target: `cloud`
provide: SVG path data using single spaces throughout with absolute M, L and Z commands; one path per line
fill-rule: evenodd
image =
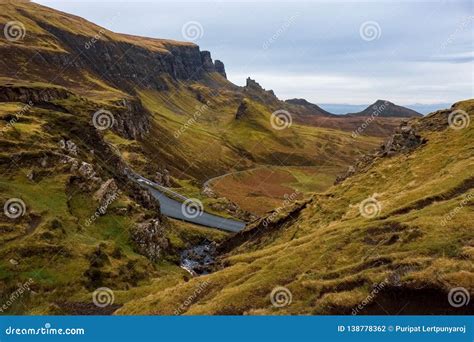
M 247 76 L 257 79 L 265 88 L 272 89 L 281 97 L 305 97 L 314 102 L 369 103 L 380 97 L 402 103 L 425 103 L 452 102 L 473 96 L 472 81 L 472 35 L 473 18 L 471 1 L 363 2 L 346 1 L 324 2 L 227 2 L 217 1 L 203 2 L 195 1 L 186 3 L 157 1 L 127 3 L 114 1 L 94 2 L 37 1 L 49 6 L 78 15 L 116 31 L 145 36 L 183 40 L 181 32 L 182 25 L 190 20 L 197 21 L 203 26 L 204 34 L 197 42 L 202 49 L 211 50 L 213 57 L 224 61 L 230 80 L 241 85 Z M 367 22 L 375 22 L 379 28 L 375 39 L 368 40 L 361 36 L 361 26 Z M 110 17 L 117 12 L 121 15 L 111 22 Z

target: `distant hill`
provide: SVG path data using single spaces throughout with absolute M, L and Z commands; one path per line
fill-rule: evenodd
M 295 99 L 291 99 L 285 100 L 285 102 L 300 107 L 298 108 L 302 109 L 299 113 L 304 114 L 320 115 L 327 116 L 331 116 L 335 115 L 323 109 L 317 105 L 309 102 L 307 100 L 303 99 L 293 98 Z
M 353 116 L 366 116 L 389 117 L 419 117 L 423 116 L 423 115 L 411 109 L 401 106 L 399 106 L 391 102 L 384 100 L 377 100 L 376 102 L 369 106 L 365 109 L 359 112 L 355 113 L 349 113 L 346 115 Z
M 358 105 L 352 104 L 323 103 L 320 103 L 317 105 L 324 110 L 337 115 L 340 115 L 348 113 L 356 113 L 365 109 L 369 104 L 362 104 Z M 406 105 L 404 107 L 414 110 L 424 115 L 432 112 L 438 110 L 449 108 L 452 105 L 449 103 L 443 103 L 425 104 L 416 103 L 412 104 Z

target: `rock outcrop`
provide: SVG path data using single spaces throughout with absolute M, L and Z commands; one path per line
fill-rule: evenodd
M 23 86 L 5 85 L 7 86 L 0 86 L 0 102 L 18 102 L 35 104 L 39 104 L 56 100 L 69 98 L 68 97 L 72 94 L 64 88 L 55 87 L 43 88 L 39 88 Z
M 116 104 L 119 106 L 117 110 L 112 112 L 115 122 L 112 128 L 113 129 L 122 136 L 128 139 L 135 139 L 144 138 L 149 133 L 150 125 L 150 114 L 143 106 L 139 100 L 123 99 Z
M 215 60 L 215 63 L 214 63 L 216 71 L 217 72 L 220 74 L 225 78 L 227 78 L 225 70 L 225 67 L 223 62 L 219 60 Z
M 167 187 L 171 187 L 172 186 L 171 181 L 171 177 L 169 171 L 165 168 L 161 170 L 156 172 L 155 177 L 155 182 L 160 185 Z
M 159 260 L 162 255 L 164 250 L 169 247 L 169 242 L 164 235 L 164 227 L 158 219 L 151 219 L 139 224 L 138 224 L 132 229 L 131 236 L 135 246 L 136 251 L 140 254 L 146 256 L 150 260 L 154 262 Z
M 211 53 L 208 51 L 201 51 L 201 60 L 203 68 L 206 72 L 217 72 L 221 74 L 222 76 L 226 78 L 225 68 L 223 63 L 219 60 L 213 61 L 211 57 Z
M 240 104 L 237 110 L 235 117 L 237 120 L 240 119 L 246 115 L 248 110 L 248 104 L 244 99 Z
M 272 90 L 266 90 L 257 82 L 249 77 L 246 80 L 246 84 L 243 90 L 245 95 L 249 97 L 265 103 L 280 102 Z
M 356 161 L 354 165 L 349 167 L 345 174 L 337 177 L 335 183 L 338 184 L 354 174 L 363 172 L 371 166 L 376 159 L 388 157 L 403 153 L 409 153 L 423 144 L 427 141 L 423 138 L 422 138 L 417 129 L 421 125 L 417 123 L 402 122 L 399 127 L 391 137 L 383 144 L 380 147 L 375 153 L 363 156 Z
M 93 197 L 99 204 L 99 211 L 103 216 L 106 212 L 108 207 L 114 199 L 116 199 L 119 194 L 119 190 L 115 180 L 112 178 L 102 184 L 99 189 L 94 193 Z

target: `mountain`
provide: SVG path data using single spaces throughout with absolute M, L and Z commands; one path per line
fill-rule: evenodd
M 423 115 L 411 109 L 404 107 L 396 105 L 394 103 L 384 100 L 377 100 L 377 101 L 360 112 L 354 113 L 349 113 L 346 115 L 353 116 L 365 116 L 388 117 L 397 117 L 402 118 L 419 117 Z
M 291 122 L 280 127 L 280 120 L 272 114 L 286 106 L 272 92 L 264 90 L 256 81 L 249 80 L 246 87 L 238 87 L 226 79 L 224 64 L 211 59 L 210 53 L 191 43 L 118 34 L 77 17 L 26 1 L 2 1 L 0 20 L 0 120 L 0 201 L 4 209 L 0 215 L 0 299 L 7 301 L 20 282 L 33 282 L 34 295 L 30 292 L 7 310 L 12 313 L 109 314 L 121 306 L 123 302 L 101 309 L 89 300 L 98 287 L 108 287 L 118 292 L 136 289 L 161 277 L 182 281 L 191 275 L 179 266 L 182 251 L 206 240 L 217 242 L 228 237 L 226 233 L 168 218 L 161 213 L 160 205 L 151 193 L 129 180 L 130 170 L 173 189 L 177 193 L 201 201 L 206 212 L 218 214 L 227 218 L 252 220 L 254 214 L 270 210 L 283 198 L 296 191 L 309 192 L 315 182 L 309 175 L 318 174 L 318 189 L 326 189 L 343 167 L 357 156 L 377 146 L 382 138 L 368 135 L 354 145 L 349 129 L 342 131 Z M 257 168 L 263 165 L 274 167 L 275 171 L 267 190 L 255 184 L 232 201 L 223 194 L 209 194 L 201 188 L 207 179 L 230 172 Z M 244 102 L 244 115 L 237 120 L 236 114 Z
M 289 100 L 285 100 L 285 102 L 293 105 L 302 107 L 304 109 L 304 113 L 310 115 L 312 115 L 333 116 L 334 114 L 324 110 L 315 104 L 311 103 L 304 99 L 287 99 Z
M 197 299 L 183 310 L 182 314 L 257 315 L 360 314 L 398 315 L 415 314 L 469 314 L 474 308 L 473 301 L 462 300 L 463 305 L 452 305 L 453 290 L 468 299 L 474 292 L 474 252 L 472 226 L 472 197 L 474 193 L 473 151 L 474 131 L 472 125 L 451 129 L 450 118 L 452 112 L 463 114 L 465 122 L 474 115 L 474 99 L 455 103 L 451 109 L 434 112 L 425 117 L 412 119 L 402 125 L 385 146 L 374 153 L 363 157 L 353 165 L 351 173 L 324 193 L 280 207 L 220 244 L 220 267 L 214 273 L 157 291 L 149 290 L 147 297 L 139 296 L 117 311 L 118 314 L 169 314 L 203 283 L 207 284 Z
M 35 81 L 47 81 L 67 87 L 79 93 L 84 93 L 88 88 L 96 92 L 108 92 L 107 84 L 121 90 L 132 92 L 136 86 L 163 90 L 168 89 L 166 77 L 170 76 L 176 80 L 202 79 L 206 73 L 217 72 L 225 78 L 223 63 L 219 61 L 213 62 L 208 51 L 201 51 L 197 45 L 190 43 L 140 37 L 115 33 L 75 16 L 56 11 L 27 1 L 14 2 L 2 1 L 3 20 L 14 17 L 20 26 L 16 28 L 25 33 L 23 39 L 10 41 L 2 36 L 0 48 L 2 55 L 0 76 L 7 78 L 24 79 Z M 106 75 L 105 84 L 99 81 Z M 117 91 L 111 91 L 118 97 Z
M 191 303 L 182 313 L 274 313 L 267 296 L 275 285 L 290 286 L 296 306 L 288 307 L 288 313 L 346 312 L 353 301 L 364 296 L 372 284 L 398 266 L 415 266 L 402 290 L 413 291 L 419 282 L 431 289 L 425 297 L 430 301 L 447 290 L 444 284 L 431 277 L 435 269 L 447 284 L 463 284 L 473 262 L 467 223 L 471 222 L 462 207 L 458 217 L 439 228 L 439 218 L 455 208 L 460 196 L 470 192 L 472 129 L 457 131 L 447 128 L 446 110 L 401 126 L 391 138 L 391 134 L 406 118 L 380 116 L 368 122 L 365 116 L 306 115 L 315 108 L 311 104 L 280 101 L 276 95 L 249 78 L 243 88 L 228 81 L 223 62 L 213 61 L 210 53 L 191 43 L 118 34 L 83 19 L 30 2 L 2 0 L 0 22 L 0 124 L 0 201 L 4 209 L 0 214 L 0 298 L 5 304 L 21 283 L 29 282 L 31 290 L 2 312 L 13 314 L 93 314 L 174 312 L 203 280 L 210 279 L 203 291 L 207 301 Z M 235 235 L 163 216 L 159 202 L 150 191 L 130 179 L 134 173 L 152 180 L 176 194 L 202 204 L 203 210 L 231 219 L 249 221 L 247 229 Z M 213 274 L 197 277 L 180 267 L 183 253 L 195 254 L 194 247 L 215 252 L 213 268 L 205 266 Z M 364 197 L 380 195 L 385 216 L 368 221 L 357 216 L 357 206 Z M 97 306 L 91 300 L 98 289 L 106 287 L 116 295 L 114 303 L 105 307 Z M 472 114 L 472 101 L 465 101 L 451 108 Z M 385 147 L 375 155 L 366 155 L 381 145 Z M 370 255 L 375 247 L 381 258 Z
M 320 106 L 325 110 L 338 115 L 342 114 L 351 113 L 355 113 L 363 110 L 368 106 L 367 104 L 363 105 L 339 104 L 327 103 L 321 103 Z M 447 103 L 423 104 L 415 103 L 404 106 L 422 114 L 427 114 L 434 111 L 441 109 L 449 108 L 452 105 Z

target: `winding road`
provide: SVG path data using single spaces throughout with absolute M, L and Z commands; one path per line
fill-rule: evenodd
M 245 222 L 225 218 L 215 215 L 207 213 L 204 211 L 199 211 L 189 214 L 183 209 L 183 203 L 171 198 L 170 195 L 184 201 L 190 201 L 192 200 L 139 175 L 133 172 L 129 177 L 143 187 L 148 189 L 151 193 L 159 202 L 161 207 L 161 211 L 163 215 L 204 226 L 215 228 L 231 232 L 238 232 L 244 228 L 245 228 Z

